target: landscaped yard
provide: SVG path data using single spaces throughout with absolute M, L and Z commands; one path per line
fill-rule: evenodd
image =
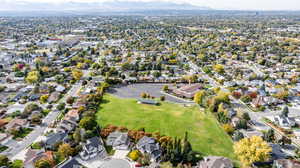
M 174 137 L 183 137 L 185 132 L 188 131 L 190 140 L 194 149 L 207 155 L 216 155 L 225 156 L 235 160 L 232 146 L 233 144 L 230 138 L 222 129 L 212 114 L 206 114 L 200 111 L 197 106 L 189 107 L 184 107 L 184 106 L 165 102 L 158 106 L 140 104 L 139 105 L 135 99 L 123 99 L 110 95 L 105 95 L 99 111 L 97 115 L 97 122 L 103 126 L 110 124 L 121 126 L 125 126 L 130 129 L 137 129 L 144 127 L 147 132 L 155 132 L 157 131 L 163 134 Z

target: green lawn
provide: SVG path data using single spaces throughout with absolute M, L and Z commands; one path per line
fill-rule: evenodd
M 105 95 L 99 111 L 97 114 L 97 122 L 103 126 L 110 124 L 121 126 L 125 126 L 130 129 L 137 129 L 144 127 L 147 132 L 155 132 L 157 131 L 163 134 L 174 137 L 183 137 L 185 132 L 188 131 L 190 140 L 194 149 L 207 155 L 214 155 L 225 156 L 235 160 L 232 147 L 233 143 L 230 138 L 220 127 L 217 121 L 212 115 L 201 112 L 197 106 L 189 107 L 184 107 L 180 105 L 165 102 L 158 106 L 139 104 L 138 105 L 136 99 L 123 99 L 110 95 Z

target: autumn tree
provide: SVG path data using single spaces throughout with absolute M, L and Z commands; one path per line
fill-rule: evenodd
M 214 71 L 216 71 L 218 73 L 224 73 L 224 66 L 220 64 L 217 64 L 213 66 Z
M 205 96 L 206 96 L 206 94 L 204 90 L 200 90 L 202 91 L 198 91 L 194 96 L 194 102 L 200 105 L 203 105 L 203 101 Z
M 84 117 L 80 120 L 79 125 L 80 127 L 85 129 L 86 130 L 93 130 L 97 125 L 97 123 L 93 117 L 92 117 L 86 116 L 88 117 Z
M 251 166 L 252 163 L 257 162 L 261 162 L 265 161 L 270 158 L 270 153 L 272 150 L 272 149 L 261 137 L 257 136 L 254 136 L 250 138 L 245 138 L 239 141 L 234 144 L 234 152 L 239 159 L 245 167 L 247 167 Z
M 42 158 L 42 159 L 37 160 L 34 164 L 34 167 L 37 168 L 47 168 L 51 167 L 51 161 L 47 159 Z
M 25 80 L 29 83 L 37 83 L 39 81 L 40 75 L 38 71 L 33 71 L 29 72 Z
M 49 95 L 42 95 L 40 98 L 40 102 L 42 103 L 46 103 L 47 99 L 48 99 Z
M 74 150 L 69 144 L 65 143 L 63 144 L 61 144 L 58 149 L 58 153 L 61 157 L 66 158 L 72 155 L 73 155 L 74 151 Z
M 74 79 L 78 81 L 79 80 L 80 80 L 83 75 L 83 72 L 81 70 L 75 69 L 73 70 L 72 71 L 72 75 Z

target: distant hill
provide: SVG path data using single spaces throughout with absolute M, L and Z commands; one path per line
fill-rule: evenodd
M 127 0 L 129 1 L 120 1 L 116 0 L 107 2 L 78 2 L 66 1 L 62 3 L 57 3 L 41 2 L 43 1 L 37 2 L 31 2 L 19 0 L 18 1 L 4 0 L 0 0 L 0 11 L 59 11 L 70 11 L 77 12 L 75 11 L 82 12 L 118 12 L 139 11 L 162 10 L 208 10 L 212 9 L 208 7 L 203 7 L 197 6 L 187 3 L 182 3 L 180 4 L 171 2 L 157 1 L 141 2 L 133 1 Z

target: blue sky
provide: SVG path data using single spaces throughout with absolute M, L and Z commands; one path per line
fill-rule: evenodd
M 252 10 L 300 10 L 300 0 L 162 0 L 165 1 L 169 1 L 183 3 L 191 3 L 195 5 L 211 7 L 211 8 L 220 9 L 231 9 Z M 63 1 L 67 1 L 86 2 L 94 2 L 113 1 L 111 0 L 5 0 L 10 2 L 15 1 L 27 1 L 40 2 L 44 1 L 48 2 L 59 3 Z M 135 1 L 152 1 L 150 0 L 132 0 Z M 157 1 L 163 1 L 161 0 L 154 0 Z

